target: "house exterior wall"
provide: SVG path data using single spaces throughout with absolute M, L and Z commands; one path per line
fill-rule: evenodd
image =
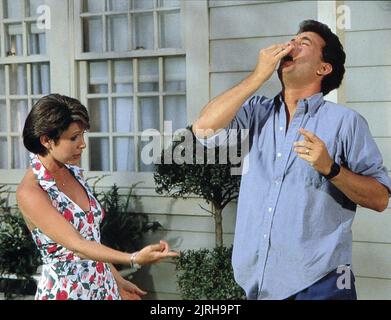
M 200 0 L 196 8 L 187 7 L 187 10 L 197 10 L 197 21 L 205 21 L 198 28 L 198 40 L 190 39 L 191 29 L 185 32 L 186 45 L 194 55 L 187 53 L 187 63 L 193 66 L 187 70 L 194 76 L 187 84 L 195 89 L 187 93 L 188 121 L 192 122 L 206 102 L 236 84 L 250 73 L 256 65 L 259 50 L 269 45 L 289 41 L 297 31 L 299 22 L 306 19 L 318 19 L 320 1 L 244 1 Z M 338 102 L 360 112 L 368 121 L 372 133 L 383 155 L 385 164 L 390 171 L 391 167 L 391 61 L 391 6 L 385 1 L 347 1 L 334 3 L 336 8 L 340 5 L 346 5 L 351 11 L 351 29 L 338 30 L 347 54 L 347 69 L 343 86 L 338 92 Z M 174 250 L 194 249 L 214 246 L 214 219 L 199 206 L 208 207 L 202 200 L 192 197 L 186 200 L 175 200 L 155 193 L 152 174 L 132 175 L 131 183 L 143 181 L 134 191 L 138 198 L 133 204 L 132 210 L 148 213 L 151 220 L 157 220 L 163 225 L 163 229 L 147 236 L 146 242 L 150 243 L 162 239 L 167 240 Z M 391 299 L 391 211 L 390 207 L 381 214 L 359 207 L 353 227 L 353 268 L 355 273 L 359 299 Z M 180 299 L 176 283 L 174 263 L 164 262 L 160 264 L 143 268 L 135 274 L 134 281 L 143 289 L 149 292 L 148 299 Z M 236 205 L 231 202 L 223 212 L 224 245 L 232 244 L 234 233 Z M 1 175 L 1 184 L 8 184 L 11 189 L 10 203 L 15 204 L 15 190 L 23 175 L 23 171 L 16 171 Z M 129 179 L 124 174 L 114 174 L 98 184 L 101 189 L 108 189 L 114 182 L 125 192 L 130 185 Z M 278 78 L 274 75 L 257 93 L 271 97 L 281 91 Z M 72 92 L 77 96 L 77 82 L 73 74 L 70 84 L 57 80 L 55 88 L 64 93 Z M 202 50 L 197 51 L 194 47 L 197 41 L 202 41 Z M 88 172 L 87 177 L 97 175 Z M 194 79 L 201 83 L 196 84 Z

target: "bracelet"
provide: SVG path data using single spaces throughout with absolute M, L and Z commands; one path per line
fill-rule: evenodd
M 141 265 L 137 264 L 135 261 L 135 259 L 137 255 L 139 252 L 137 251 L 131 254 L 130 262 L 130 265 L 131 269 L 137 270 L 141 268 Z

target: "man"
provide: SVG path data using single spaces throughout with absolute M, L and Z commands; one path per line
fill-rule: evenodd
M 249 129 L 250 138 L 249 165 L 247 173 L 242 175 L 234 243 L 233 260 L 235 279 L 244 288 L 248 299 L 356 299 L 353 275 L 350 270 L 352 245 L 351 227 L 357 204 L 381 212 L 387 208 L 391 187 L 391 181 L 382 162 L 382 157 L 371 135 L 366 121 L 357 113 L 340 105 L 324 100 L 323 96 L 339 86 L 344 74 L 345 53 L 337 36 L 324 24 L 311 20 L 301 22 L 299 33 L 288 43 L 276 45 L 261 50 L 255 70 L 239 84 L 209 102 L 193 125 L 193 133 L 206 144 L 223 143 L 232 129 Z M 282 86 L 282 92 L 272 99 L 261 96 L 252 96 L 271 76 L 279 62 L 278 73 Z M 218 133 L 210 137 L 210 129 Z

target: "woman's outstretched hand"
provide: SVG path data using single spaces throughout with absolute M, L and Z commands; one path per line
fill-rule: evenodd
M 170 257 L 178 257 L 179 253 L 174 251 L 170 251 L 169 244 L 165 241 L 161 240 L 159 244 L 155 244 L 149 245 L 145 247 L 141 250 L 139 252 L 135 258 L 135 262 L 140 265 L 144 265 L 149 264 L 160 262 L 162 259 Z

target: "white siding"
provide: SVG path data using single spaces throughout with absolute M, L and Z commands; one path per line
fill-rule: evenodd
M 256 64 L 259 50 L 271 44 L 287 41 L 297 32 L 299 22 L 306 19 L 317 19 L 317 1 L 231 1 L 209 0 L 209 26 L 203 26 L 202 33 L 208 28 L 209 44 L 208 52 L 191 58 L 195 62 L 201 56 L 210 58 L 209 79 L 198 78 L 209 88 L 210 99 L 235 85 L 249 74 Z M 360 112 L 366 119 L 384 157 L 385 163 L 391 170 L 391 90 L 391 5 L 385 1 L 377 2 L 367 1 L 363 2 L 345 1 L 351 10 L 352 29 L 345 32 L 345 49 L 347 53 L 347 70 L 345 81 L 347 106 Z M 201 199 L 176 200 L 155 194 L 152 174 L 132 175 L 125 173 L 116 173 L 104 179 L 100 186 L 105 187 L 111 186 L 114 182 L 121 187 L 128 187 L 131 183 L 143 181 L 135 191 L 141 197 L 132 205 L 135 211 L 148 213 L 151 220 L 157 220 L 163 225 L 163 229 L 147 237 L 146 242 L 150 243 L 162 239 L 166 239 L 175 250 L 182 250 L 214 246 L 214 225 L 213 218 L 198 206 L 209 207 Z M 391 299 L 391 237 L 389 231 L 391 227 L 391 204 L 384 214 L 377 214 L 370 210 L 359 208 L 353 227 L 353 260 L 359 299 Z M 149 291 L 148 299 L 180 299 L 176 285 L 176 274 L 174 264 L 166 262 L 160 264 L 143 268 L 135 274 L 135 282 L 143 289 Z M 223 213 L 224 240 L 226 245 L 230 245 L 233 239 L 236 211 L 236 204 L 230 204 Z M 281 88 L 278 78 L 274 75 L 259 92 L 267 96 L 274 96 Z M 23 176 L 18 172 L 2 176 L 2 183 L 10 184 L 13 191 Z M 188 119 L 192 119 L 204 103 L 204 86 L 199 85 L 203 95 L 196 101 L 192 101 Z M 201 63 L 192 69 L 195 74 L 200 66 L 204 75 L 205 65 Z M 69 87 L 68 81 L 63 80 L 64 93 Z M 10 201 L 14 204 L 16 198 L 13 192 Z
M 347 106 L 357 111 L 365 117 L 373 135 L 383 155 L 385 165 L 391 170 L 391 93 L 391 3 L 384 1 L 348 1 L 344 3 L 351 9 L 351 29 L 345 31 L 345 49 L 347 56 L 345 83 Z M 353 226 L 353 268 L 356 274 L 358 295 L 359 299 L 391 299 L 391 240 L 390 231 L 391 211 L 389 207 L 384 213 L 379 214 L 367 209 L 359 208 Z

